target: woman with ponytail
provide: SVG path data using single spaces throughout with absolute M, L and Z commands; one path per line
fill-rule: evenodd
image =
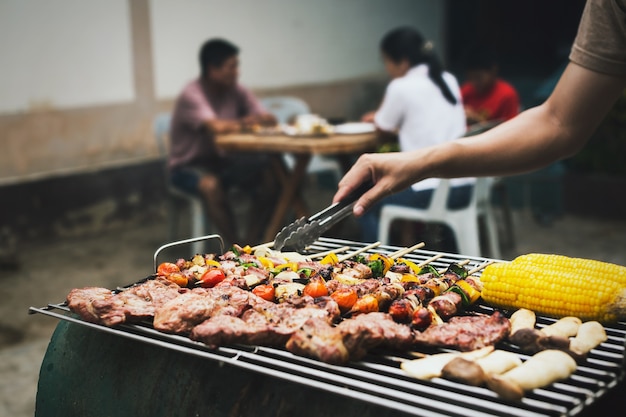
M 466 128 L 464 111 L 458 82 L 452 74 L 444 71 L 434 50 L 432 42 L 428 41 L 415 29 L 408 27 L 400 27 L 389 32 L 381 40 L 380 47 L 385 69 L 392 79 L 387 88 L 381 105 L 377 111 L 366 114 L 362 120 L 374 122 L 382 138 L 397 135 L 400 151 L 406 152 L 454 140 L 464 135 Z M 431 178 L 415 184 L 403 191 L 388 197 L 377 204 L 360 218 L 363 241 L 376 241 L 380 210 L 384 204 L 402 205 L 420 208 L 428 208 L 434 189 L 439 185 L 439 179 Z M 449 208 L 459 208 L 468 204 L 472 189 L 474 178 L 460 178 L 451 181 L 451 189 L 448 202 Z

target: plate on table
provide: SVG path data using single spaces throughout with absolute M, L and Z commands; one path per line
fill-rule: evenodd
M 373 123 L 363 122 L 350 122 L 334 126 L 334 134 L 356 134 L 371 133 L 376 131 L 376 127 Z

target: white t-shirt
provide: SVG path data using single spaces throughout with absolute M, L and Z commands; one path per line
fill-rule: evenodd
M 428 77 L 428 66 L 424 63 L 410 69 L 405 76 L 392 80 L 386 90 L 383 103 L 376 113 L 374 121 L 378 128 L 387 131 L 393 131 L 398 130 L 400 151 L 410 151 L 438 144 L 459 138 L 466 132 L 466 121 L 458 82 L 452 74 L 444 72 L 443 76 L 444 80 L 457 100 L 455 105 L 448 102 L 437 85 Z M 416 191 L 437 188 L 440 179 L 430 178 L 412 185 L 412 189 Z M 457 178 L 450 181 L 453 186 L 475 183 L 475 178 Z

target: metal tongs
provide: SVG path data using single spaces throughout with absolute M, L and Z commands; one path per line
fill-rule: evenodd
M 373 182 L 367 181 L 361 185 L 341 201 L 333 204 L 308 218 L 302 217 L 282 229 L 275 237 L 273 248 L 279 251 L 292 251 L 301 252 L 309 245 L 319 238 L 321 234 L 351 214 L 354 206 L 359 197 L 367 191 L 373 186 Z

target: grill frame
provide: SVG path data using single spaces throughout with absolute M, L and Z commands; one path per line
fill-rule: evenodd
M 399 361 L 412 359 L 409 353 L 375 351 L 362 360 L 339 366 L 327 364 L 316 360 L 294 355 L 286 350 L 259 346 L 236 345 L 212 349 L 205 345 L 182 336 L 165 334 L 154 330 L 149 323 L 125 324 L 113 328 L 84 321 L 69 311 L 65 303 L 53 303 L 41 308 L 30 307 L 29 314 L 42 314 L 112 334 L 259 373 L 396 410 L 411 415 L 430 417 L 466 415 L 471 408 L 473 416 L 576 416 L 599 400 L 624 379 L 626 374 L 626 322 L 619 322 L 605 327 L 609 339 L 591 351 L 587 359 L 569 379 L 529 392 L 519 404 L 505 401 L 486 388 L 469 386 L 439 378 L 423 381 L 412 378 L 401 370 Z M 365 243 L 329 238 L 320 238 L 310 248 L 310 254 L 346 246 L 354 250 L 366 247 Z M 483 264 L 491 259 L 451 254 L 445 255 L 431 264 L 437 267 L 445 267 L 451 263 L 467 259 L 469 269 Z M 410 260 L 420 262 L 440 253 L 426 250 L 416 250 L 404 256 Z M 382 245 L 366 252 L 388 254 L 402 249 L 394 246 Z M 557 320 L 543 316 L 537 316 L 537 327 L 541 328 Z M 504 343 L 497 347 L 517 353 L 523 359 L 529 358 L 512 345 Z M 478 312 L 491 313 L 494 309 L 481 304 L 474 309 Z M 437 348 L 436 352 L 452 351 Z

